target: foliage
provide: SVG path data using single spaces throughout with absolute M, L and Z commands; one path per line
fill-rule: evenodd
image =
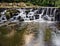
M 31 3 L 35 5 L 44 6 L 59 6 L 60 5 L 60 1 L 58 0 L 28 0 L 30 1 L 26 0 L 0 0 L 0 2 L 24 2 Z

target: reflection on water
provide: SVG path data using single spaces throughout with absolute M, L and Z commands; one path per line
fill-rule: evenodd
M 23 22 L 13 26 L 10 26 L 8 25 L 8 26 L 2 26 L 2 27 L 0 27 L 0 29 L 1 31 L 0 31 L 1 34 L 0 34 L 0 44 L 1 46 L 44 46 L 44 31 L 46 26 L 44 23 L 32 22 L 31 23 L 25 23 Z M 9 31 L 8 33 L 7 31 Z M 41 26 L 44 25 L 44 26 Z M 7 32 L 7 33 L 6 32 Z
M 60 37 L 60 32 L 59 31 L 54 24 L 55 22 L 54 23 L 50 23 L 44 22 L 45 23 L 41 22 L 20 22 L 22 23 L 18 23 L 14 25 L 12 24 L 7 25 L 3 26 L 0 27 L 0 46 L 60 46 L 59 42 L 60 44 L 60 39 L 59 35 Z
M 59 24 L 55 24 L 53 28 L 52 29 L 51 35 L 52 35 L 51 39 L 52 39 L 53 46 L 60 46 L 60 30 L 58 29 L 59 27 L 58 28 L 56 27 L 60 25 Z M 56 26 L 55 27 L 55 25 L 56 25 Z

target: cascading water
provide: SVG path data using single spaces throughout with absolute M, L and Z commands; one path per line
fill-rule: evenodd
M 43 9 L 41 14 L 39 14 L 39 19 L 40 21 L 44 21 L 42 17 L 43 13 L 44 13 L 44 9 Z
M 14 16 L 8 20 L 7 19 L 6 16 L 4 14 L 6 12 L 6 10 L 4 12 L 1 12 L 3 15 L 0 17 L 0 19 L 1 20 L 0 23 L 3 23 L 4 20 L 6 20 L 6 21 L 11 21 L 11 22 L 14 22 L 15 21 L 16 22 L 18 17 L 20 17 L 24 19 L 24 22 L 26 21 L 26 22 L 32 21 L 32 22 L 38 22 L 39 23 L 39 29 L 37 31 L 38 32 L 38 35 L 37 35 L 38 37 L 35 37 L 33 33 L 29 35 L 27 35 L 25 36 L 25 45 L 24 46 L 44 46 L 46 44 L 44 43 L 44 32 L 46 27 L 47 27 L 51 25 L 52 29 L 53 29 L 51 36 L 52 35 L 52 42 L 54 46 L 60 46 L 59 42 L 60 42 L 60 37 L 59 36 L 60 35 L 60 32 L 56 34 L 54 31 L 55 31 L 54 29 L 56 29 L 56 28 L 54 28 L 55 26 L 54 26 L 54 21 L 55 21 L 55 14 L 56 14 L 56 11 L 57 9 L 56 8 L 49 8 L 48 6 L 47 8 L 41 8 L 40 10 L 38 9 L 37 10 L 30 9 L 30 12 L 28 12 L 28 14 L 25 12 L 27 9 L 16 9 L 20 11 L 20 13 L 18 13 L 18 15 Z M 52 19 L 53 19 L 53 24 L 52 24 Z M 35 13 L 38 11 L 38 14 Z M 39 11 L 43 11 L 41 13 Z M 4 18 L 4 20 L 1 19 Z M 41 23 L 41 20 L 43 23 Z M 58 31 L 56 30 L 57 33 Z M 38 16 L 38 18 L 36 18 Z M 47 12 L 45 13 L 45 12 Z M 26 16 L 28 16 L 26 17 Z M 14 18 L 14 17 L 16 17 Z M 50 21 L 50 22 L 49 22 Z M 52 25 L 53 25 L 53 26 Z
M 27 22 L 32 20 L 35 20 L 35 21 L 43 21 L 44 22 L 44 21 L 51 21 L 53 19 L 53 21 L 55 16 L 52 17 L 52 14 L 51 13 L 54 8 L 48 8 L 48 7 L 47 8 L 42 8 L 42 9 L 40 9 L 42 12 L 38 14 L 36 14 L 36 12 L 39 12 L 39 9 L 32 11 L 33 9 L 30 9 L 30 12 L 28 12 L 28 14 L 26 14 L 26 12 L 25 12 L 27 9 L 16 9 L 21 12 L 17 15 L 12 17 L 12 18 L 10 18 L 10 21 L 12 21 L 12 20 L 17 20 L 17 18 L 20 16 L 22 18 L 24 19 L 24 21 L 27 21 Z M 4 11 L 0 13 L 4 14 L 7 10 Z M 53 12 L 54 15 L 56 11 L 56 9 Z M 34 18 L 38 17 L 37 19 Z M 51 9 L 50 11 L 49 9 Z M 46 13 L 43 13 L 46 12 Z M 28 16 L 28 17 L 25 17 Z M 37 15 L 35 16 L 35 15 Z M 49 16 L 49 15 L 51 15 Z M 46 11 L 45 10 L 46 10 Z M 39 16 L 39 17 L 38 16 Z M 16 18 L 16 19 L 15 19 Z M 30 19 L 30 20 L 29 20 Z

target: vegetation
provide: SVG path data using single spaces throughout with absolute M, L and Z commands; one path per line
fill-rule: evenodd
M 28 0 L 30 1 L 26 0 L 0 0 L 0 2 L 22 2 L 29 3 L 40 6 L 60 6 L 60 0 Z M 29 4 L 28 3 L 28 5 L 29 5 Z

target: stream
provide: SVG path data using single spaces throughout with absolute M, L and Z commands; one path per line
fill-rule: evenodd
M 60 46 L 60 30 L 55 26 L 56 24 L 55 18 L 58 8 L 52 8 L 46 7 L 48 8 L 42 8 L 32 9 L 28 9 L 29 11 L 30 12 L 26 13 L 27 9 L 23 8 L 25 9 L 16 9 L 20 11 L 20 13 L 19 13 L 15 16 L 12 17 L 8 20 L 5 15 L 5 13 L 7 10 L 7 9 L 2 12 L 1 11 L 0 22 L 0 27 L 2 23 L 3 25 L 5 21 L 6 23 L 7 21 L 10 22 L 21 22 L 19 19 L 21 19 L 22 17 L 24 23 L 25 23 L 29 22 L 27 23 L 33 22 L 34 23 L 38 23 L 37 27 L 38 25 L 38 29 L 36 33 L 37 34 L 31 33 L 29 35 L 25 35 L 24 38 L 25 42 L 24 46 L 48 46 L 48 44 L 45 44 L 44 37 L 46 28 L 50 28 L 51 32 L 51 40 L 50 38 L 51 44 L 50 42 L 51 46 Z M 19 18 L 17 17 L 21 17 L 21 18 L 17 19 Z M 35 35 L 37 36 L 34 36 Z

